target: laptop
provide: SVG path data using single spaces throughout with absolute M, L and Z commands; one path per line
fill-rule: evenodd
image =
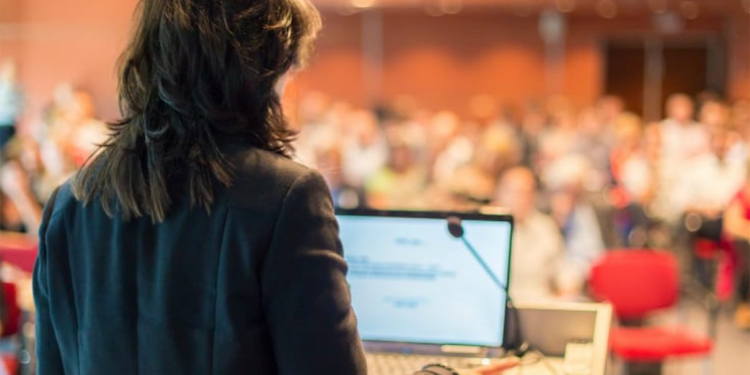
M 417 212 L 411 211 L 338 210 L 337 215 L 345 257 L 349 265 L 348 281 L 351 290 L 353 307 L 358 319 L 358 329 L 368 354 L 368 365 L 370 374 L 411 374 L 430 362 L 459 367 L 470 367 L 485 363 L 501 354 L 506 328 L 506 294 L 496 281 L 507 287 L 509 279 L 513 222 L 511 216 L 474 213 Z M 464 237 L 474 249 L 473 254 L 460 238 L 449 233 L 449 218 L 462 226 Z

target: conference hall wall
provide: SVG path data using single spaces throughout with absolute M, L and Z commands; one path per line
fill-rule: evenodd
M 308 90 L 322 91 L 332 97 L 363 106 L 376 100 L 387 101 L 411 98 L 421 106 L 434 109 L 447 108 L 466 113 L 471 98 L 477 95 L 492 95 L 511 105 L 520 105 L 549 91 L 545 76 L 545 49 L 538 32 L 538 20 L 536 16 L 522 17 L 490 10 L 476 11 L 469 10 L 453 16 L 431 17 L 418 10 L 385 10 L 382 18 L 382 60 L 363 55 L 363 14 L 345 16 L 333 11 L 324 11 L 326 26 L 321 36 L 317 55 L 310 68 L 299 76 L 289 95 L 292 101 Z M 50 102 L 55 87 L 62 82 L 69 82 L 94 94 L 100 116 L 108 120 L 117 116 L 115 63 L 127 41 L 136 0 L 101 1 L 87 0 L 0 0 L 0 60 L 11 59 L 16 61 L 27 99 L 26 120 L 32 119 Z M 630 37 L 644 34 L 651 26 L 649 17 L 606 20 L 593 16 L 574 16 L 569 21 L 565 58 L 558 68 L 564 72 L 563 79 L 556 89 L 579 103 L 589 102 L 604 92 L 603 79 L 606 67 L 602 51 L 602 42 L 613 36 Z M 746 15 L 706 18 L 688 22 L 688 36 L 718 34 L 725 37 L 727 45 L 727 92 L 732 97 L 750 97 L 750 24 Z

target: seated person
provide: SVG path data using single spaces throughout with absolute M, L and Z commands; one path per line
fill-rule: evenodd
M 343 174 L 346 178 L 346 183 L 357 188 L 364 187 L 367 179 L 379 170 L 387 163 L 389 150 L 387 140 L 375 117 L 372 113 L 364 111 L 358 111 L 349 115 L 348 120 L 351 125 L 350 133 L 345 136 L 342 146 L 342 168 Z
M 741 243 L 744 242 L 744 248 L 747 249 L 750 244 L 750 160 L 747 161 L 747 176 L 744 185 L 740 191 L 730 204 L 724 214 L 723 228 L 726 234 Z M 746 251 L 740 256 L 742 265 L 739 266 L 740 273 L 737 278 L 738 282 L 739 302 L 735 317 L 736 324 L 740 327 L 746 329 L 750 329 L 750 266 L 749 262 L 750 254 Z
M 496 184 L 503 171 L 520 162 L 521 156 L 517 143 L 516 135 L 509 128 L 493 127 L 485 130 L 481 136 L 481 140 L 477 145 L 470 162 L 464 166 L 456 170 L 451 179 L 449 189 L 454 195 L 462 197 L 470 202 L 485 204 L 491 201 L 497 188 Z
M 726 207 L 743 185 L 746 173 L 743 161 L 727 158 L 729 143 L 728 117 L 719 124 L 713 125 L 710 130 L 710 149 L 696 157 L 684 172 L 681 183 L 675 189 L 673 193 L 675 202 L 685 213 L 696 213 L 707 218 L 717 218 Z
M 659 124 L 652 124 L 645 127 L 639 116 L 626 112 L 617 117 L 614 124 L 616 137 L 615 146 L 610 157 L 610 165 L 615 186 L 610 192 L 610 198 L 617 209 L 617 216 L 615 220 L 615 225 L 620 236 L 620 242 L 627 247 L 646 247 L 648 240 L 648 229 L 653 225 L 653 219 L 647 213 L 659 194 L 658 183 L 661 152 L 661 130 Z
M 711 150 L 695 158 L 690 167 L 684 171 L 681 184 L 675 187 L 673 195 L 676 204 L 686 216 L 685 227 L 692 235 L 687 238 L 689 249 L 694 249 L 691 239 L 695 237 L 710 241 L 711 248 L 722 250 L 723 254 L 719 259 L 719 267 L 715 282 L 717 297 L 723 301 L 729 299 L 733 294 L 735 274 L 738 270 L 736 250 L 731 241 L 722 232 L 721 220 L 724 211 L 743 185 L 746 173 L 744 163 L 727 157 L 729 129 L 728 129 L 728 116 L 725 120 L 713 121 L 710 130 L 710 140 Z M 700 278 L 709 286 L 714 282 L 710 264 L 697 257 L 694 261 Z
M 356 188 L 347 184 L 343 177 L 341 169 L 342 159 L 340 149 L 335 147 L 319 148 L 315 153 L 314 161 L 326 181 L 331 191 L 334 204 L 336 208 L 352 209 L 364 206 L 366 202 L 363 189 Z
M 380 209 L 411 209 L 418 208 L 423 205 L 421 201 L 426 183 L 427 174 L 425 169 L 416 160 L 413 147 L 402 138 L 396 137 L 390 141 L 389 159 L 386 165 L 382 167 L 367 179 L 365 187 L 368 206 Z
M 660 187 L 659 195 L 652 208 L 655 216 L 667 223 L 674 225 L 678 223 L 684 211 L 679 199 L 675 199 L 672 193 L 684 185 L 684 176 L 691 168 L 694 160 L 710 150 L 710 136 L 706 126 L 694 121 L 695 105 L 690 97 L 682 94 L 676 94 L 669 98 L 666 108 L 668 117 L 660 124 L 661 141 L 660 166 L 658 183 Z
M 605 250 L 605 246 L 598 216 L 584 186 L 591 176 L 598 173 L 586 158 L 580 155 L 568 155 L 551 164 L 545 171 L 543 178 L 545 185 L 551 193 L 550 198 L 550 206 L 552 215 L 563 234 L 565 245 L 565 257 L 567 266 L 576 269 L 570 275 L 578 278 L 569 281 L 577 283 L 569 285 L 571 291 L 579 290 L 583 288 L 584 279 L 589 273 L 592 264 Z
M 41 215 L 44 198 L 40 194 L 41 185 L 44 174 L 36 144 L 29 140 L 16 137 L 8 145 L 3 156 L 3 163 L 0 167 L 0 195 L 2 207 L 2 219 L 0 223 L 2 230 L 26 233 L 32 239 L 36 240 L 38 228 L 41 221 Z
M 570 296 L 579 293 L 579 278 L 574 269 L 566 266 L 565 258 L 564 241 L 554 220 L 536 209 L 537 184 L 533 174 L 528 168 L 516 167 L 507 171 L 501 178 L 495 200 L 496 204 L 508 208 L 515 218 L 510 287 L 512 296 L 518 301 L 548 299 L 558 296 Z

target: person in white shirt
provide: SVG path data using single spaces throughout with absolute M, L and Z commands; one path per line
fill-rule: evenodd
M 669 98 L 666 109 L 668 117 L 661 124 L 661 137 L 662 141 L 659 183 L 663 198 L 655 202 L 654 213 L 660 218 L 669 223 L 676 223 L 683 212 L 678 200 L 672 198 L 671 192 L 683 185 L 683 180 L 686 171 L 690 169 L 695 158 L 710 150 L 709 134 L 705 126 L 694 121 L 694 104 L 690 97 L 683 94 L 676 94 Z
M 588 199 L 587 182 L 591 180 L 591 176 L 597 173 L 585 156 L 577 154 L 572 154 L 561 158 L 546 168 L 541 176 L 545 186 L 550 194 L 550 202 L 551 214 L 562 232 L 565 243 L 565 252 L 566 266 L 574 270 L 567 270 L 565 290 L 576 295 L 581 289 L 594 261 L 604 253 L 605 247 L 600 224 L 594 207 Z
M 672 161 L 690 159 L 701 154 L 709 149 L 708 134 L 707 128 L 693 119 L 695 108 L 692 99 L 686 95 L 682 94 L 677 94 L 669 98 L 666 108 L 667 118 L 662 122 L 663 144 L 663 151 L 665 159 Z
M 617 184 L 622 187 L 627 195 L 628 202 L 646 207 L 653 197 L 656 181 L 656 165 L 659 161 L 661 144 L 661 134 L 659 125 L 649 125 L 645 129 L 640 117 L 632 113 L 625 113 L 616 120 L 616 146 L 611 157 L 614 179 Z
M 501 178 L 494 203 L 509 209 L 515 219 L 510 287 L 513 298 L 519 301 L 530 301 L 552 299 L 561 294 L 569 294 L 565 288 L 569 272 L 573 270 L 564 268 L 564 242 L 560 231 L 553 219 L 537 210 L 535 204 L 537 193 L 537 184 L 532 171 L 523 167 L 515 167 L 505 172 Z
M 432 176 L 437 186 L 444 190 L 450 190 L 450 186 L 457 171 L 470 163 L 474 156 L 475 150 L 475 145 L 469 137 L 462 133 L 462 129 L 460 119 L 455 113 L 447 111 L 443 111 L 434 115 L 430 127 L 430 132 L 429 143 L 430 147 L 429 152 L 428 164 L 432 166 Z
M 727 157 L 729 146 L 728 112 L 726 118 L 715 123 L 710 123 L 710 149 L 691 160 L 690 167 L 685 169 L 680 185 L 674 189 L 674 199 L 677 205 L 683 212 L 699 214 L 704 217 L 715 218 L 725 209 L 743 185 L 746 176 L 745 161 Z
M 386 138 L 375 117 L 372 113 L 365 111 L 356 111 L 350 117 L 350 122 L 354 128 L 351 134 L 347 136 L 343 144 L 343 163 L 342 167 L 347 184 L 357 188 L 363 187 L 367 179 L 373 175 L 385 165 L 389 157 L 389 150 Z
M 328 116 L 332 111 L 332 106 L 328 98 L 320 92 L 312 92 L 305 94 L 296 108 L 296 114 L 295 129 L 298 133 L 295 143 L 295 159 L 302 164 L 312 167 L 319 167 L 318 154 L 325 154 L 334 147 L 340 148 L 339 144 L 341 141 L 341 132 L 334 123 Z

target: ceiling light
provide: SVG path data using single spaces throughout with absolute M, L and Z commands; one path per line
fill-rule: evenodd
M 667 12 L 668 8 L 668 1 L 666 0 L 649 0 L 648 3 L 649 6 L 654 13 L 661 14 Z
M 573 12 L 576 8 L 577 4 L 576 0 L 556 0 L 556 9 L 561 12 L 564 13 L 569 13 Z
M 689 20 L 694 20 L 698 18 L 700 14 L 700 9 L 699 5 L 697 1 L 691 0 L 685 0 L 680 5 L 680 9 L 684 17 Z
M 440 8 L 443 13 L 453 15 L 460 13 L 462 9 L 463 5 L 462 0 L 440 0 Z
M 361 9 L 370 8 L 374 6 L 376 2 L 376 0 L 351 0 L 352 7 L 353 6 Z
M 596 6 L 597 11 L 602 18 L 611 19 L 616 17 L 618 13 L 618 8 L 616 3 L 612 0 L 600 0 Z

